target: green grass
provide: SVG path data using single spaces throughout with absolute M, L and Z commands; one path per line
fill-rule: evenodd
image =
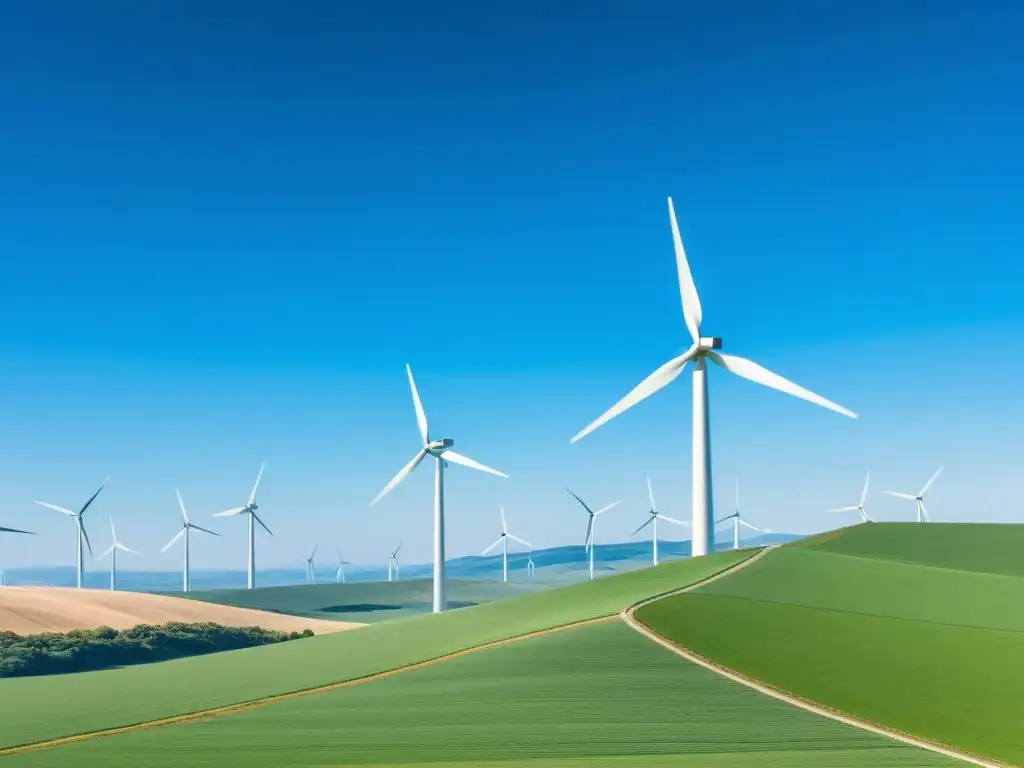
M 899 561 L 957 569 L 1020 576 L 1024 576 L 1024 525 L 1017 524 L 911 523 L 872 523 L 853 526 L 795 542 L 786 547 L 801 547 L 817 549 L 821 551 Z
M 955 762 L 785 705 L 684 661 L 618 622 L 575 629 L 489 650 L 358 687 L 310 696 L 193 724 L 134 732 L 8 758 L 10 766 L 134 768 L 140 765 L 156 768 L 187 765 L 193 768 L 434 765 L 439 766 L 749 766 L 769 768 L 861 768 L 879 766 L 954 766 Z
M 176 596 L 208 602 L 320 619 L 369 623 L 430 612 L 432 608 L 432 579 L 408 579 L 391 582 L 357 582 L 346 584 L 327 583 L 323 584 L 256 588 L 252 590 L 228 589 L 181 593 Z M 527 581 L 505 583 L 492 580 L 453 579 L 448 581 L 448 605 L 455 607 L 465 607 L 538 591 L 543 587 Z
M 614 614 L 641 598 L 690 584 L 751 556 L 751 550 L 676 561 L 652 568 L 437 615 L 415 616 L 297 642 L 115 670 L 41 678 L 0 680 L 0 745 L 7 746 L 156 719 L 367 675 L 505 638 L 602 615 Z
M 658 601 L 638 611 L 638 618 L 656 631 L 710 659 L 769 684 L 830 707 L 912 734 L 1012 763 L 1024 763 L 1024 741 L 1019 736 L 1019 725 L 1024 719 L 1024 610 L 1024 579 L 832 553 L 822 547 L 783 547 L 745 569 L 694 592 Z M 916 523 L 924 541 L 912 554 L 936 562 L 945 557 L 947 542 Z M 893 545 L 879 544 L 880 534 L 873 532 L 858 543 L 861 552 L 907 553 Z M 969 531 L 962 532 L 961 546 L 974 547 Z M 979 532 L 978 541 L 990 545 L 988 530 Z M 846 535 L 827 542 L 835 549 Z

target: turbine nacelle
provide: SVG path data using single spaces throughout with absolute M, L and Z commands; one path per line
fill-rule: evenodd
M 435 439 L 426 444 L 425 450 L 432 455 L 439 456 L 446 450 L 450 448 L 454 445 L 454 440 L 449 438 Z
M 698 342 L 698 350 L 703 351 L 722 349 L 722 339 L 718 337 L 701 337 Z

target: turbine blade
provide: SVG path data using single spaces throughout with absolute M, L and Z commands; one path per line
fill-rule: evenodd
M 257 523 L 269 534 L 273 536 L 272 532 L 270 530 L 263 522 L 254 512 L 250 512 Z
M 170 548 L 180 539 L 184 536 L 188 528 L 184 527 L 161 549 L 161 552 L 166 552 Z
M 597 511 L 593 513 L 594 518 L 595 517 L 613 508 L 618 505 L 621 501 L 616 501 L 609 504 Z
M 739 516 L 740 502 L 739 481 L 737 475 L 735 482 L 735 511 L 737 516 Z
M 672 523 L 682 526 L 690 526 L 693 524 L 689 521 L 685 521 L 666 516 L 659 513 L 657 516 L 658 518 L 666 521 Z
M 212 516 L 217 517 L 235 516 L 242 513 L 247 511 L 248 507 L 240 507 L 236 508 L 233 508 L 222 512 L 216 513 Z
M 631 533 L 631 535 L 635 535 L 652 523 L 655 519 L 655 515 L 651 515 L 644 523 Z
M 588 520 L 586 535 L 585 546 L 585 551 L 589 551 L 591 544 L 591 538 L 593 529 L 594 519 L 594 515 L 591 515 Z
M 883 493 L 892 496 L 905 499 L 912 500 L 916 500 L 916 496 L 909 494 L 900 492 L 888 491 L 883 491 Z
M 418 428 L 424 445 L 428 444 L 428 423 L 409 364 L 406 364 L 407 373 L 410 385 L 416 416 Z
M 583 500 L 577 495 L 569 489 L 565 489 L 579 502 L 588 513 L 588 514 L 593 515 L 593 512 Z
M 184 523 L 189 523 L 188 519 L 186 509 L 181 496 L 180 490 L 176 488 L 176 492 L 177 498 L 179 505 L 183 518 Z
M 728 520 L 738 517 L 738 513 L 733 513 L 715 521 L 714 525 L 718 525 Z
M 116 548 L 122 551 L 129 553 L 136 554 L 141 556 L 143 553 L 130 548 L 122 544 L 116 544 Z
M 313 551 L 312 552 L 309 560 L 313 560 L 314 557 L 315 559 L 315 555 L 318 550 L 318 544 L 316 544 Z
M 414 458 L 395 475 L 384 488 L 373 500 L 370 504 L 371 508 L 373 506 L 411 473 L 427 454 L 426 448 L 419 450 Z
M 261 464 L 261 466 L 257 478 L 250 495 L 248 503 L 248 506 L 252 506 L 254 502 L 257 490 L 260 483 L 265 466 L 265 459 Z
M 32 532 L 0 526 L 0 533 L 14 533 L 32 535 L 38 535 Z
M 570 443 L 575 443 L 615 417 L 669 384 L 679 376 L 687 362 L 694 358 L 698 348 L 696 343 L 685 353 L 667 362 L 654 371 L 632 390 L 602 415 L 570 439 Z
M 513 540 L 531 549 L 534 546 L 530 543 L 522 539 L 511 534 L 507 534 L 508 538 Z
M 739 519 L 739 524 L 749 529 L 759 532 L 765 532 L 764 530 L 747 522 L 742 519 Z
M 510 476 L 505 473 L 491 468 L 453 451 L 445 451 L 442 455 L 442 460 L 452 462 L 466 467 L 471 468 L 507 479 Z
M 649 495 L 649 499 L 651 504 L 651 509 L 652 513 L 656 513 L 656 508 L 655 499 L 652 486 L 651 481 L 649 474 L 647 474 L 646 478 Z
M 823 510 L 826 512 L 833 513 L 837 513 L 853 511 L 858 511 L 859 507 L 856 505 L 839 508 L 835 508 Z
M 80 510 L 78 515 L 82 515 L 88 508 L 93 502 L 99 494 L 103 489 L 108 481 L 110 476 L 108 475 L 103 482 L 99 488 L 90 498 Z
M 36 500 L 33 502 L 38 505 L 52 509 L 56 511 L 61 512 L 72 517 L 77 517 L 76 513 L 69 509 L 41 501 Z
M 918 495 L 923 497 L 924 495 L 934 482 L 942 471 L 944 466 L 940 466 L 934 474 L 923 487 Z
M 113 520 L 111 515 L 110 519 L 110 523 L 112 536 L 113 541 L 116 543 L 117 539 Z
M 856 419 L 857 414 L 774 373 L 754 362 L 737 356 L 707 351 L 706 356 L 722 368 L 741 377 L 805 400 L 847 416 Z
M 503 505 L 499 505 L 500 513 L 501 517 L 502 529 L 503 534 L 507 534 L 507 525 L 505 516 L 503 508 Z
M 923 517 L 927 522 L 932 522 L 926 508 L 923 502 L 921 502 L 921 509 Z
M 503 535 L 497 539 L 494 543 L 485 549 L 481 554 L 481 556 L 485 556 L 491 551 L 497 547 L 504 540 L 505 536 Z
M 117 544 L 112 545 L 100 555 L 97 559 L 102 559 L 109 555 L 109 554 L 115 550 Z
M 863 488 L 859 506 L 863 507 L 864 503 L 865 503 L 869 486 L 870 476 L 870 470 L 868 470 L 866 474 L 865 483 Z
M 695 344 L 699 343 L 700 333 L 700 326 L 702 319 L 702 310 L 698 294 L 687 261 L 677 222 L 671 197 L 668 197 L 668 203 L 672 233 L 675 250 L 683 314 L 688 329 Z
M 90 555 L 93 555 L 93 553 L 86 529 L 85 529 L 83 520 L 80 513 L 76 518 L 86 544 Z
M 195 524 L 189 523 L 187 527 L 209 534 L 217 536 L 220 536 L 220 534 L 211 530 L 202 527 Z

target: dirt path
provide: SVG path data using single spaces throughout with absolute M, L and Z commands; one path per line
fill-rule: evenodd
M 656 601 L 674 595 L 686 593 L 732 573 L 758 561 L 778 545 L 766 548 L 729 570 L 720 573 L 704 581 L 675 590 L 669 593 L 648 598 L 631 606 L 620 614 L 620 618 L 629 626 L 643 635 L 686 660 L 771 697 L 788 703 L 818 715 L 914 746 L 985 768 L 1015 768 L 1010 765 L 962 752 L 953 748 L 914 737 L 825 707 L 808 700 L 764 684 L 720 665 L 666 639 L 636 619 L 635 614 L 638 609 Z

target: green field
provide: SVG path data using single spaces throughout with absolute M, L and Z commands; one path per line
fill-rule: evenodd
M 715 661 L 767 683 L 825 705 L 918 736 L 1015 764 L 1024 763 L 1024 741 L 1019 735 L 1024 712 L 1024 582 L 1019 565 L 1022 526 L 911 524 L 866 524 L 773 551 L 749 567 L 694 592 L 655 602 L 638 611 L 637 617 L 654 630 Z
M 432 579 L 408 579 L 391 582 L 355 582 L 347 584 L 323 584 L 256 588 L 251 590 L 227 589 L 180 593 L 175 596 L 226 605 L 264 610 L 319 619 L 368 623 L 432 612 Z M 447 582 L 447 602 L 451 608 L 466 607 L 539 591 L 544 586 L 526 581 L 505 583 L 493 580 L 452 579 Z
M 359 677 L 525 633 L 616 612 L 645 597 L 687 585 L 749 557 L 752 551 L 717 553 L 703 558 L 674 561 L 660 566 L 446 613 L 397 619 L 354 630 L 279 645 L 107 671 L 46 677 L 0 680 L 0 746 L 10 746 L 155 719 Z
M 352 688 L 309 696 L 192 724 L 134 732 L 6 758 L 11 766 L 122 768 L 188 766 L 195 768 L 333 766 L 611 766 L 714 766 L 782 768 L 873 768 L 877 766 L 954 766 L 957 762 L 792 708 L 682 660 L 615 620 L 503 646 Z

